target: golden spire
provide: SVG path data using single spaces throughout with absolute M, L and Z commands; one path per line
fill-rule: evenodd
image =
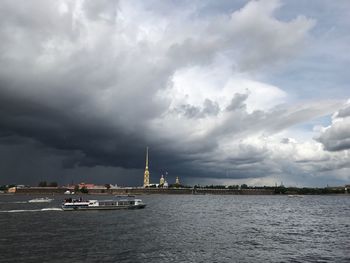
M 150 174 L 148 170 L 148 146 L 146 149 L 146 165 L 144 175 L 144 185 L 142 186 L 146 187 L 149 186 L 150 182 L 149 184 L 149 176 Z

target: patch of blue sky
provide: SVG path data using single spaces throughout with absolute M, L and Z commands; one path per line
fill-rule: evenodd
M 323 99 L 327 98 L 338 99 L 348 99 L 350 95 L 349 82 L 350 84 L 350 76 L 348 73 L 348 66 L 350 62 L 350 39 L 349 35 L 350 19 L 346 19 L 350 10 L 350 2 L 341 0 L 336 3 L 329 1 L 312 0 L 303 2 L 297 1 L 281 1 L 282 5 L 280 9 L 276 10 L 275 16 L 280 20 L 289 21 L 295 19 L 298 15 L 302 15 L 309 19 L 313 19 L 317 22 L 310 32 L 310 35 L 305 44 L 294 56 L 273 68 L 263 74 L 263 81 L 277 86 L 285 91 L 293 98 L 297 100 L 308 99 Z
M 334 61 L 325 57 L 326 58 L 322 58 L 298 60 L 290 63 L 286 69 L 280 72 L 273 74 L 265 75 L 264 81 L 280 88 L 298 100 L 319 99 L 348 99 L 350 96 L 350 88 L 349 90 L 350 77 L 348 73 L 348 63 L 340 61 Z
M 319 126 L 326 127 L 330 125 L 331 123 L 332 118 L 330 117 L 333 115 L 329 114 L 331 115 L 327 115 L 319 117 L 303 123 L 298 124 L 292 127 L 295 129 L 309 131 L 313 131 L 315 127 Z

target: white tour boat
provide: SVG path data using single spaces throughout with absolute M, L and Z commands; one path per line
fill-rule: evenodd
M 109 200 L 82 200 L 81 198 L 77 200 L 69 198 L 63 202 L 62 206 L 62 210 L 66 211 L 87 210 L 107 210 L 130 209 L 139 209 L 143 208 L 147 205 L 143 203 L 141 199 L 131 199 Z

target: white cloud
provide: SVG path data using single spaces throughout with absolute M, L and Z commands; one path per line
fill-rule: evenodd
M 350 107 L 348 102 L 343 108 L 336 112 L 333 116 L 332 123 L 330 126 L 321 128 L 319 136 L 315 139 L 322 143 L 325 149 L 329 151 L 339 151 L 346 150 L 350 149 Z
M 170 108 L 175 108 L 179 105 L 185 103 L 197 106 L 201 106 L 204 100 L 208 98 L 219 103 L 221 108 L 225 108 L 230 104 L 232 96 L 237 93 L 249 95 L 246 104 L 249 112 L 256 110 L 268 110 L 279 104 L 285 103 L 287 95 L 283 90 L 275 86 L 252 80 L 247 77 L 232 74 L 229 70 L 227 65 L 217 67 L 213 65 L 206 67 L 192 67 L 183 69 L 176 72 L 172 80 L 173 84 L 166 90 L 164 95 L 171 98 Z

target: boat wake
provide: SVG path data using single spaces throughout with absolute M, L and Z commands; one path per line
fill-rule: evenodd
M 24 210 L 8 210 L 0 211 L 0 213 L 14 213 L 31 212 L 37 212 L 54 211 L 64 211 L 60 208 L 44 208 L 40 209 L 34 209 L 28 210 L 30 209 Z
M 0 204 L 8 204 L 12 203 L 15 204 L 19 204 L 28 203 L 28 201 L 14 201 L 12 202 L 0 202 Z
M 44 208 L 42 209 L 40 210 L 42 211 L 63 211 L 62 208 Z

